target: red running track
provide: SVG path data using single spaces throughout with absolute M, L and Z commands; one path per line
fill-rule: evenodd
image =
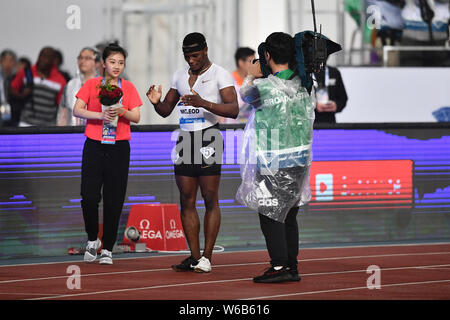
M 138 258 L 116 258 L 112 266 L 99 265 L 98 263 L 70 262 L 4 266 L 0 266 L 0 300 L 17 300 L 21 299 L 40 300 L 108 300 L 112 299 L 131 300 L 232 300 L 236 299 L 253 300 L 297 300 L 301 299 L 326 300 L 336 299 L 379 300 L 397 299 L 404 300 L 450 300 L 450 243 L 440 244 L 343 247 L 300 249 L 299 268 L 302 281 L 276 284 L 256 284 L 251 281 L 253 277 L 261 274 L 268 266 L 268 256 L 266 251 L 224 252 L 213 255 L 213 271 L 208 274 L 173 272 L 170 267 L 173 263 L 178 263 L 185 257 L 180 255 L 169 255 Z M 373 274 L 367 272 L 367 268 L 372 265 L 378 266 L 380 270 L 380 288 L 368 289 L 368 278 Z M 68 268 L 71 264 L 80 268 L 79 289 L 69 289 L 67 283 L 77 284 L 69 278 Z M 377 284 L 370 280 L 369 284 Z

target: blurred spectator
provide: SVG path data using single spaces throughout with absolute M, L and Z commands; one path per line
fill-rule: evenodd
M 11 50 L 7 49 L 2 51 L 0 55 L 0 81 L 2 81 L 2 85 L 0 88 L 3 97 L 4 94 L 6 101 L 8 98 L 8 87 L 11 80 L 14 74 L 17 64 L 17 59 L 16 54 Z
M 6 121 L 10 122 L 9 116 L 10 117 L 12 116 L 12 112 L 10 104 L 9 90 L 9 86 L 13 76 L 16 67 L 17 61 L 16 54 L 12 50 L 6 49 L 0 53 L 0 101 L 1 115 L 0 113 L 1 122 Z M 3 123 L 3 125 L 7 125 L 7 123 Z
M 89 47 L 85 47 L 80 52 L 77 58 L 78 64 L 77 76 L 70 80 L 65 87 L 59 107 L 57 119 L 57 123 L 59 126 L 80 125 L 84 125 L 85 123 L 84 119 L 73 116 L 73 107 L 76 101 L 76 95 L 82 86 L 87 80 L 98 76 L 96 64 L 101 61 L 100 55 L 96 49 Z
M 426 46 L 430 45 L 437 46 L 444 46 L 448 38 L 448 30 L 450 13 L 449 10 L 449 0 L 406 0 L 406 3 L 402 10 L 402 15 L 404 22 L 403 34 L 401 44 L 407 46 Z M 449 51 L 416 51 L 412 52 L 400 52 L 400 62 L 402 66 L 450 66 Z
M 33 125 L 38 126 L 55 125 L 58 107 L 66 81 L 63 76 L 56 68 L 54 63 L 55 55 L 53 48 L 49 47 L 45 47 L 41 49 L 36 64 L 31 67 L 32 83 L 28 88 L 23 85 L 28 83 L 25 69 L 20 70 L 11 82 L 10 90 L 10 94 L 18 98 L 23 98 L 31 94 L 31 98 L 26 100 L 19 125 L 22 126 L 28 126 Z
M 375 6 L 379 12 L 379 17 L 381 18 L 372 33 L 371 38 L 372 49 L 371 56 L 371 63 L 381 65 L 383 57 L 383 52 L 382 47 L 388 45 L 394 46 L 400 44 L 403 27 L 403 20 L 401 14 L 401 10 L 405 3 L 405 0 L 367 0 L 366 3 L 368 7 Z M 391 58 L 396 58 L 395 63 L 391 61 L 391 65 L 398 65 L 398 53 L 391 52 Z M 377 22 L 374 19 L 373 22 Z
M 67 71 L 61 70 L 61 66 L 63 65 L 64 61 L 63 55 L 62 53 L 59 49 L 55 49 L 55 63 L 56 67 L 61 74 L 62 74 L 66 81 L 67 82 L 71 79 L 71 75 Z
M 385 45 L 396 45 L 400 40 L 403 27 L 403 21 L 401 15 L 401 8 L 403 7 L 405 0 L 365 0 L 365 8 L 361 8 L 364 2 L 360 0 L 344 0 L 345 9 L 352 17 L 355 21 L 359 29 L 361 29 L 361 12 L 366 11 L 366 23 L 363 24 L 364 28 L 363 37 L 365 43 L 370 43 L 372 48 L 370 55 L 370 64 L 381 64 L 382 56 L 382 51 L 381 47 Z M 356 33 L 357 29 L 353 33 L 351 43 L 352 49 Z M 368 10 L 370 7 L 374 7 L 378 10 L 376 12 Z M 376 20 L 379 16 L 381 20 Z
M 350 15 L 355 21 L 358 27 L 361 27 L 361 12 L 364 10 L 361 8 L 362 2 L 361 0 L 345 0 L 344 5 L 345 11 L 349 13 Z M 364 23 L 364 31 L 363 36 L 364 38 L 364 42 L 369 43 L 372 32 L 373 31 L 369 28 L 367 23 Z
M 449 5 L 449 0 L 406 0 L 406 4 L 403 8 L 402 12 L 402 16 L 404 20 L 404 26 L 402 42 L 409 41 L 417 42 L 424 44 L 443 45 L 448 37 Z M 429 26 L 430 24 L 432 32 L 430 33 Z
M 21 96 L 15 96 L 9 93 L 9 100 L 11 107 L 11 120 L 5 125 L 17 127 L 19 125 L 22 109 L 23 111 L 25 103 L 31 96 L 31 92 L 28 92 L 28 94 L 23 94 L 26 89 L 32 87 L 33 79 L 31 69 L 31 63 L 28 59 L 24 57 L 20 57 L 17 64 L 16 73 L 12 76 L 12 80 L 16 74 L 22 71 L 22 69 L 25 74 L 24 83 L 20 92 Z M 9 86 L 9 91 L 12 91 Z
M 314 80 L 317 103 L 315 111 L 315 123 L 336 123 L 335 114 L 342 111 L 345 107 L 348 99 L 345 87 L 340 72 L 337 68 L 328 65 L 327 64 L 322 72 L 314 74 Z
M 99 54 L 100 57 L 102 57 L 102 54 L 104 50 L 108 45 L 110 43 L 114 43 L 113 41 L 103 41 L 105 42 L 100 42 L 95 45 L 95 48 Z M 101 60 L 98 62 L 96 62 L 96 66 L 97 72 L 100 76 L 103 76 L 104 74 L 104 70 L 103 65 Z M 116 41 L 115 43 L 118 44 Z
M 245 77 L 246 77 L 248 73 L 248 69 L 252 62 L 255 58 L 255 52 L 253 49 L 246 47 L 241 47 L 236 50 L 234 57 L 237 69 L 233 71 L 232 75 L 234 79 L 237 86 L 241 86 Z
M 376 5 L 380 12 L 381 19 L 379 27 L 381 28 L 377 30 L 377 36 L 381 39 L 382 45 L 396 45 L 400 42 L 402 34 L 403 24 L 403 20 L 401 15 L 401 11 L 405 3 L 405 0 L 368 0 L 366 5 Z
M 240 95 L 239 90 L 242 84 L 244 79 L 248 73 L 248 69 L 252 62 L 255 58 L 255 52 L 253 49 L 246 47 L 241 47 L 236 50 L 234 57 L 237 69 L 232 72 L 233 78 L 238 100 L 239 108 L 239 114 L 236 119 L 220 117 L 219 120 L 220 123 L 232 124 L 239 123 L 245 123 L 250 115 L 251 106 L 243 101 Z

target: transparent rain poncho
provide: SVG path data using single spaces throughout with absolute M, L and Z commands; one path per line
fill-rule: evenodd
M 302 85 L 299 77 L 295 77 L 291 80 L 286 80 L 270 75 L 268 77 L 254 80 L 250 78 L 245 79 L 240 91 L 242 99 L 254 107 L 245 127 L 242 139 L 242 147 L 240 157 L 241 184 L 237 191 L 236 198 L 240 203 L 257 212 L 279 222 L 284 222 L 288 212 L 292 207 L 306 204 L 311 198 L 311 192 L 309 184 L 309 171 L 312 159 L 311 147 L 312 143 L 315 102 L 312 97 Z

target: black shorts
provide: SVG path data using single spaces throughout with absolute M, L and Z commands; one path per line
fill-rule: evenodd
M 223 137 L 218 127 L 218 124 L 205 129 L 197 131 L 182 131 L 181 129 L 177 140 L 176 153 L 176 158 L 174 162 L 174 171 L 175 175 L 194 177 L 203 176 L 220 175 L 223 156 L 224 144 Z

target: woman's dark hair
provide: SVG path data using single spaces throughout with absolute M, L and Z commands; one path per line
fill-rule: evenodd
M 25 66 L 25 68 L 30 68 L 31 66 L 31 62 L 28 58 L 24 57 L 20 57 L 18 60 L 18 63 L 23 63 Z
M 115 53 L 119 53 L 123 54 L 123 55 L 126 60 L 127 54 L 127 53 L 125 49 L 121 47 L 116 43 L 110 43 L 103 51 L 102 57 L 104 62 L 111 54 Z
M 288 34 L 281 32 L 276 32 L 269 35 L 265 41 L 266 49 L 269 53 L 274 62 L 277 64 L 291 63 L 293 61 L 295 54 L 295 42 L 293 37 Z

